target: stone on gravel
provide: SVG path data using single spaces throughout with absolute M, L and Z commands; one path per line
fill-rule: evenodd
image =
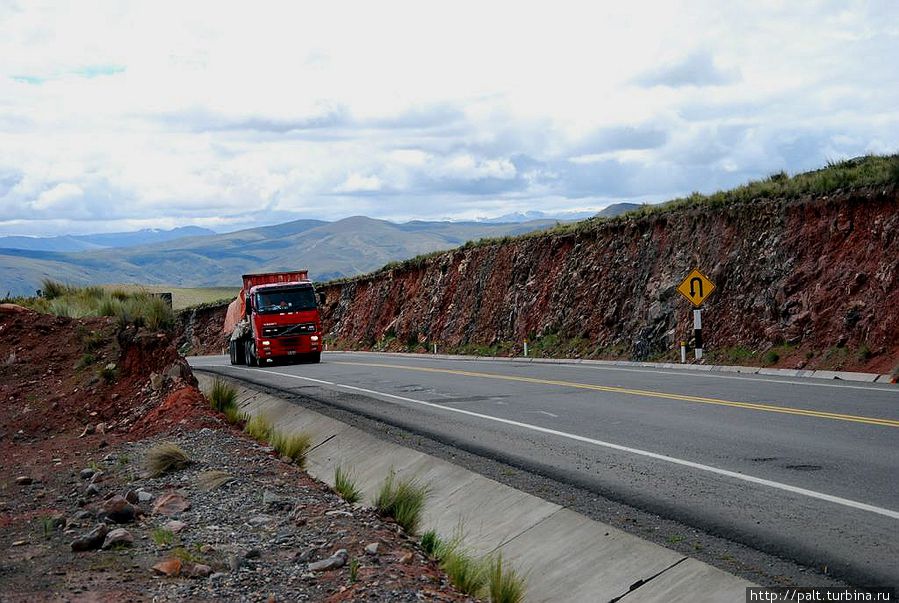
M 231 572 L 237 572 L 243 567 L 245 567 L 247 563 L 245 559 L 236 555 L 231 555 L 228 560 L 228 564 Z
M 116 523 L 128 523 L 134 521 L 140 511 L 120 495 L 115 495 L 103 503 L 102 510 L 105 514 L 107 518 Z
M 95 514 L 89 511 L 84 510 L 78 512 L 74 515 L 74 519 L 78 520 L 82 520 L 91 519 Z
M 353 517 L 353 514 L 350 512 L 339 510 L 332 510 L 325 513 L 326 516 L 336 516 Z
M 138 501 L 141 503 L 145 503 L 149 502 L 153 499 L 153 495 L 151 493 L 141 489 L 137 490 Z
M 317 549 L 313 547 L 302 551 L 297 552 L 294 557 L 294 561 L 298 563 L 305 563 L 309 562 L 316 553 Z
M 208 565 L 196 563 L 189 566 L 185 569 L 185 575 L 192 577 L 201 578 L 209 577 L 212 573 L 212 568 Z
M 154 564 L 151 569 L 158 574 L 166 576 L 176 576 L 180 575 L 182 568 L 182 563 L 180 559 L 174 558 L 170 558 Z
M 99 524 L 88 533 L 74 540 L 71 544 L 72 551 L 77 552 L 100 549 L 103 544 L 108 531 L 106 524 Z
M 329 558 L 309 564 L 308 570 L 313 571 L 329 571 L 338 569 L 346 564 L 349 555 L 345 548 L 337 551 Z
M 91 468 L 86 468 L 81 470 L 79 475 L 81 479 L 88 479 L 92 477 L 96 472 L 97 471 Z
M 365 548 L 365 552 L 370 555 L 377 555 L 379 548 L 379 542 L 374 542 L 369 544 Z
M 128 490 L 124 497 L 129 503 L 134 504 L 138 504 L 139 500 L 137 493 L 133 490 Z
M 160 389 L 164 383 L 164 376 L 154 372 L 150 376 L 150 387 L 155 391 Z
M 16 484 L 22 486 L 31 485 L 33 482 L 33 478 L 26 476 L 18 476 L 15 481 Z
M 98 486 L 94 484 L 89 484 L 84 491 L 87 496 L 94 496 L 99 495 L 100 491 Z
M 271 522 L 274 519 L 270 516 L 266 515 L 259 515 L 251 518 L 247 521 L 250 525 L 257 526 L 263 525 Z
M 134 542 L 134 536 L 124 528 L 118 528 L 108 532 L 102 546 L 103 549 L 109 549 L 118 546 L 131 547 Z
M 191 503 L 181 495 L 176 492 L 168 492 L 160 497 L 155 504 L 152 512 L 169 516 L 177 515 L 191 508 Z
M 174 534 L 178 534 L 187 527 L 187 523 L 177 520 L 170 520 L 164 524 L 163 528 L 170 531 Z
M 285 498 L 269 490 L 265 490 L 263 494 L 263 505 L 268 508 L 277 509 L 287 509 L 291 507 L 291 503 Z
M 261 557 L 261 551 L 257 548 L 253 548 L 246 551 L 243 558 L 250 559 L 256 559 Z

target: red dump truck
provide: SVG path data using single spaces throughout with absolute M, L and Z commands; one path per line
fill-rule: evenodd
M 231 364 L 246 364 L 252 366 L 261 366 L 279 359 L 305 359 L 312 362 L 321 362 L 322 334 L 320 306 L 323 302 L 323 294 L 317 294 L 306 270 L 242 275 L 243 286 L 236 299 L 229 305 L 224 326 L 225 334 L 230 333 L 229 348 Z

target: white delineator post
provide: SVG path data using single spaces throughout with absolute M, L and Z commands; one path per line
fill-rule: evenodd
M 694 323 L 695 355 L 695 360 L 701 360 L 703 355 L 702 329 L 701 308 L 693 309 Z
M 524 357 L 527 357 L 528 355 L 528 344 L 527 340 L 524 340 Z
M 680 347 L 681 363 L 686 363 L 686 344 L 685 340 L 680 342 Z
M 435 342 L 433 345 L 433 352 L 435 356 L 437 353 L 437 345 Z

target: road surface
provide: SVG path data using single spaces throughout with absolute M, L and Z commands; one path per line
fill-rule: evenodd
M 350 410 L 449 442 L 458 447 L 507 462 L 774 555 L 810 566 L 853 584 L 896 586 L 899 581 L 899 386 L 586 364 L 550 364 L 365 353 L 330 353 L 321 364 L 281 365 L 257 369 L 230 366 L 226 356 L 191 357 L 192 366 L 319 398 L 324 392 Z

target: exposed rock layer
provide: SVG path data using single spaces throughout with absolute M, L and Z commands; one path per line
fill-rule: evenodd
M 514 239 L 509 242 L 461 248 L 383 272 L 325 286 L 328 301 L 324 320 L 331 339 L 359 348 L 388 340 L 397 348 L 437 342 L 444 350 L 469 344 L 492 345 L 510 341 L 513 351 L 525 340 L 550 336 L 560 341 L 580 340 L 587 355 L 617 355 L 640 359 L 672 354 L 679 340 L 690 338 L 692 327 L 691 305 L 675 291 L 679 282 L 695 266 L 703 270 L 718 287 L 704 308 L 704 335 L 709 349 L 739 348 L 757 352 L 775 346 L 786 352 L 781 360 L 813 366 L 838 358 L 835 368 L 889 371 L 899 359 L 899 196 L 894 188 L 850 191 L 827 197 L 785 201 L 764 199 L 716 207 L 704 206 L 597 224 L 574 232 Z

